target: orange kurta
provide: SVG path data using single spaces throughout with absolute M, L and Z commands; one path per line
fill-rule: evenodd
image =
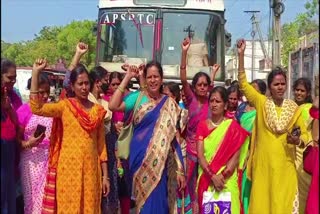
M 70 214 L 74 213 L 97 214 L 101 213 L 100 202 L 101 204 L 101 174 L 100 161 L 107 161 L 107 156 L 105 142 L 103 119 L 100 120 L 102 121 L 92 133 L 89 133 L 83 129 L 77 119 L 71 111 L 67 104 L 68 100 L 62 100 L 57 103 L 49 103 L 42 105 L 35 100 L 31 100 L 30 105 L 33 113 L 39 115 L 49 117 L 57 117 L 61 118 L 63 126 L 63 134 L 61 147 L 57 170 L 57 213 L 65 213 Z M 95 104 L 88 113 L 91 117 L 96 114 L 101 106 Z

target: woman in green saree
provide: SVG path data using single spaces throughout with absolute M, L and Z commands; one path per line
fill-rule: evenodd
M 202 207 L 203 193 L 206 191 L 215 191 L 214 196 L 216 199 L 220 192 L 231 192 L 231 213 L 235 214 L 240 213 L 241 209 L 240 197 L 241 179 L 241 171 L 245 157 L 247 153 L 247 147 L 249 139 L 249 133 L 244 129 L 233 119 L 228 119 L 224 117 L 228 99 L 226 89 L 223 87 L 218 86 L 211 91 L 209 97 L 209 107 L 212 114 L 211 118 L 200 122 L 198 127 L 196 136 L 197 140 L 198 159 L 200 164 L 197 189 L 198 193 L 198 203 L 202 214 L 204 207 Z
M 236 118 L 240 125 L 249 132 L 252 133 L 252 131 L 254 127 L 256 115 L 256 111 L 254 107 L 249 104 L 251 103 L 247 102 L 243 102 L 238 108 L 236 112 Z M 250 198 L 251 186 L 251 181 L 247 179 L 246 170 L 246 162 L 247 158 L 245 158 L 243 164 L 242 186 L 241 189 L 242 189 L 241 194 L 241 198 L 243 209 L 245 214 L 248 214 L 249 202 Z M 264 95 L 266 94 L 266 90 L 267 88 L 266 84 L 263 80 L 257 79 L 256 78 L 251 84 L 257 91 Z

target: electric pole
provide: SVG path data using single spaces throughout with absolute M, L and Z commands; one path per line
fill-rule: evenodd
M 252 13 L 251 22 L 252 20 L 252 30 L 251 34 L 252 38 L 252 58 L 251 75 L 251 80 L 252 82 L 255 78 L 255 36 L 256 32 L 255 28 L 256 22 L 256 18 L 255 14 L 261 12 L 259 11 L 255 11 L 251 10 L 253 11 L 243 11 L 246 13 Z
M 273 68 L 281 64 L 281 22 L 280 24 L 281 15 L 284 11 L 284 5 L 282 2 L 282 0 L 270 0 L 270 6 L 272 10 L 273 17 L 272 34 L 272 66 Z

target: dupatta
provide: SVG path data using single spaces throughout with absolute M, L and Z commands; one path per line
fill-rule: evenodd
M 239 150 L 246 140 L 249 135 L 249 133 L 245 130 L 234 120 L 228 119 L 222 123 L 215 129 L 211 133 L 211 134 L 204 139 L 205 158 L 209 162 L 209 166 L 213 173 L 217 174 L 221 167 L 225 166 L 232 156 Z M 201 210 L 202 210 L 202 206 L 203 192 L 206 191 L 211 184 L 211 178 L 200 169 L 198 184 L 198 202 Z
M 53 214 L 57 212 L 56 189 L 56 183 L 58 162 L 60 153 L 63 135 L 63 124 L 61 118 L 54 118 L 53 121 L 50 139 L 49 158 L 49 167 L 45 186 L 44 191 L 42 211 L 42 214 Z M 100 106 L 95 104 L 90 111 L 91 112 L 86 112 L 80 104 L 80 103 L 73 98 L 63 100 L 65 104 L 77 119 L 83 129 L 90 133 L 96 129 L 102 122 L 106 113 L 106 111 Z
M 170 149 L 174 149 L 174 159 L 176 160 L 178 169 L 183 171 L 183 165 L 180 160 L 182 155 L 176 151 L 179 150 L 179 145 L 174 140 L 176 132 L 176 125 L 178 121 L 178 117 L 181 111 L 173 99 L 169 98 L 166 96 L 155 106 L 151 101 L 140 106 L 134 116 L 133 122 L 134 124 L 134 131 L 130 147 L 129 163 L 130 167 L 130 172 L 133 177 L 133 196 L 136 201 L 137 210 L 139 213 L 143 205 L 144 206 L 147 199 L 154 200 L 159 200 L 156 195 L 152 194 L 156 188 L 161 193 L 167 192 L 167 187 L 158 184 L 163 181 L 163 177 L 166 171 L 166 165 L 168 156 Z M 187 119 L 186 115 L 181 115 L 182 118 Z M 159 207 L 160 211 L 164 207 Z

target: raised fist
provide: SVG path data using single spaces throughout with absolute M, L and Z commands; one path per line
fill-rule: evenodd
M 246 43 L 244 39 L 239 39 L 237 42 L 237 47 L 239 55 L 240 53 L 243 54 L 245 50 L 246 46 Z
M 79 42 L 76 47 L 76 53 L 81 54 L 79 55 L 84 55 L 88 50 L 88 45 L 82 42 Z
M 182 50 L 186 52 L 186 50 L 187 52 L 189 48 L 191 43 L 190 39 L 188 37 L 184 39 L 181 45 Z
M 43 70 L 47 65 L 47 60 L 42 58 L 39 58 L 34 62 L 33 67 L 33 71 L 39 72 Z

